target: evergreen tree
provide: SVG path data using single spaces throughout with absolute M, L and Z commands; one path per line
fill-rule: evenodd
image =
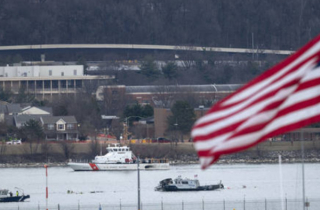
M 145 117 L 149 117 L 154 115 L 154 110 L 152 106 L 148 104 L 144 106 L 143 105 L 142 116 Z
M 23 127 L 22 127 L 20 135 L 25 138 L 26 141 L 38 141 L 44 138 L 45 133 L 44 135 L 43 129 L 39 122 L 33 119 L 27 121 Z
M 153 116 L 154 112 L 153 107 L 149 105 L 141 106 L 141 105 L 137 103 L 131 106 L 126 106 L 125 110 L 124 111 L 124 118 L 131 117 L 128 122 L 137 121 L 142 118 L 147 117 Z M 137 116 L 138 117 L 133 117 L 133 116 Z
M 172 115 L 168 117 L 167 121 L 168 123 L 168 130 L 170 131 L 174 131 L 176 130 L 181 132 L 184 134 L 190 133 L 192 127 L 195 121 L 196 117 L 194 111 L 194 109 L 185 101 L 177 101 L 173 106 L 171 109 Z
M 11 101 L 12 93 L 9 91 L 8 90 L 4 91 L 3 88 L 0 88 L 0 101 L 12 102 Z
M 178 73 L 177 75 L 177 70 L 178 68 L 176 64 L 172 62 L 168 62 L 163 68 L 162 66 L 162 72 L 165 78 L 169 79 L 170 80 L 177 77 Z
M 45 135 L 43 131 L 43 129 L 39 122 L 33 119 L 32 119 L 28 121 L 27 121 L 23 127 L 21 128 L 18 136 L 24 141 L 28 142 L 29 144 L 30 154 L 36 153 L 38 149 L 39 145 L 40 142 L 44 140 Z
M 76 64 L 79 65 L 83 65 L 84 70 L 83 74 L 86 75 L 87 73 L 87 67 L 88 67 L 86 59 L 83 57 L 79 58 L 79 59 Z
M 25 89 L 27 89 L 23 86 L 21 86 L 19 90 L 18 94 L 15 99 L 15 102 L 18 103 L 28 103 L 32 102 L 35 98 L 34 95 L 28 94 L 30 93 L 25 93 Z
M 141 67 L 140 68 L 140 73 L 151 79 L 155 79 L 159 76 L 160 72 L 155 62 L 151 56 L 147 56 L 142 63 Z

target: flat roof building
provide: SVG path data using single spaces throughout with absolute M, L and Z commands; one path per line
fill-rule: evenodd
M 46 66 L 42 65 L 35 66 L 8 66 L 0 67 L 0 86 L 4 91 L 9 90 L 14 94 L 18 94 L 20 89 L 24 88 L 25 93 L 34 94 L 37 99 L 44 100 L 44 99 L 51 100 L 55 97 L 64 94 L 76 94 L 78 90 L 82 90 L 85 86 L 86 81 L 87 82 L 96 84 L 96 86 L 108 84 L 108 80 L 114 79 L 114 76 L 92 76 L 84 75 L 83 65 L 64 65 L 54 66 L 50 65 Z M 94 92 L 97 90 L 91 90 Z

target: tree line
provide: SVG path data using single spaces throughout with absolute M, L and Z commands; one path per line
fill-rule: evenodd
M 89 1 L 85 0 L 0 0 L 0 45 L 51 44 L 100 43 L 135 44 L 189 45 L 252 48 L 263 48 L 295 50 L 320 32 L 320 16 L 319 12 L 320 6 L 317 0 L 266 0 L 254 1 L 250 0 L 240 1 L 208 0 L 201 0 L 196 2 L 192 0 L 161 0 L 142 0 L 138 1 L 124 0 L 113 0 L 107 1 L 93 0 Z

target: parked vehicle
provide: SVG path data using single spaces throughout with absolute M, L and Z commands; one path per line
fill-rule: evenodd
M 160 137 L 156 139 L 152 139 L 152 143 L 169 143 L 172 141 L 163 137 Z
M 12 140 L 5 143 L 8 145 L 18 145 L 22 144 L 22 141 L 20 140 Z

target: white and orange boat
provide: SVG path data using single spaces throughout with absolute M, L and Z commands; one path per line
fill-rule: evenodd
M 107 150 L 107 154 L 103 156 L 96 156 L 94 160 L 89 163 L 69 162 L 68 165 L 75 171 L 118 171 L 137 170 L 138 168 L 137 159 L 129 147 L 125 146 L 120 146 L 120 144 L 114 144 L 112 145 L 108 145 Z M 150 158 L 144 159 L 139 161 L 139 170 L 167 170 L 171 168 L 168 161 L 164 159 L 159 159 Z

